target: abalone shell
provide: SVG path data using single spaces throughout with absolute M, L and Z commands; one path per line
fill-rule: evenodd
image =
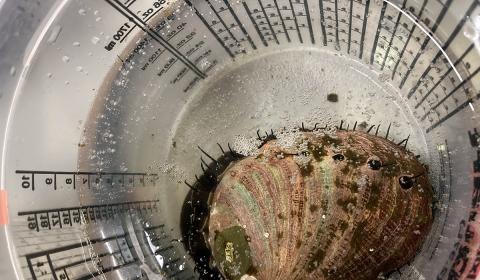
M 415 256 L 432 224 L 432 188 L 428 180 L 426 167 L 410 152 L 390 141 L 364 132 L 340 130 L 330 134 L 316 131 L 310 132 L 298 132 L 265 142 L 253 156 L 249 156 L 231 163 L 222 174 L 210 200 L 210 212 L 204 230 L 214 263 L 226 279 L 361 279 L 375 279 L 382 274 L 386 274 L 403 266 Z

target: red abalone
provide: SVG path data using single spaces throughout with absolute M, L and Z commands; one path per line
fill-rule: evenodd
M 234 161 L 218 176 L 217 184 L 208 198 L 208 217 L 202 223 L 201 231 L 211 255 L 211 262 L 226 279 L 239 279 L 243 278 L 262 279 L 376 279 L 378 275 L 388 273 L 402 266 L 414 257 L 430 228 L 432 221 L 432 188 L 428 180 L 426 167 L 410 152 L 386 139 L 363 132 L 339 130 L 329 134 L 316 131 L 298 131 L 285 137 L 267 140 L 254 154 Z

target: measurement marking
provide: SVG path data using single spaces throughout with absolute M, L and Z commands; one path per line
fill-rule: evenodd
M 433 37 L 432 37 L 438 27 L 440 23 L 443 19 L 445 15 L 453 0 L 447 0 L 445 4 L 444 4 L 440 13 L 437 17 L 434 24 L 430 30 L 429 31 L 423 30 L 425 33 L 427 37 L 424 41 L 412 62 L 407 69 L 406 73 L 402 79 L 399 85 L 399 88 L 402 89 L 404 85 L 412 70 L 413 70 L 421 55 L 424 51 L 427 45 Z M 441 48 L 438 44 L 437 47 Z M 447 58 L 448 60 L 448 56 L 446 56 Z M 436 43 L 435 39 L 434 42 Z
M 75 191 L 76 187 L 76 174 L 73 174 L 73 188 Z M 55 188 L 56 191 L 56 174 L 54 174 Z
M 82 247 L 84 247 L 90 244 L 103 243 L 121 238 L 124 238 L 128 235 L 124 233 L 124 234 L 117 235 L 103 238 L 96 239 L 92 239 L 87 242 L 88 241 L 85 241 L 78 243 L 62 246 L 51 249 L 49 249 L 42 251 L 36 252 L 29 254 L 26 255 L 26 257 L 31 259 L 40 257 L 49 254 L 49 255 Z
M 95 259 L 91 257 L 88 258 L 79 260 L 75 262 L 69 263 L 65 265 L 61 266 L 55 268 L 55 271 L 59 270 L 63 270 L 67 268 L 82 264 L 82 263 L 86 263 L 91 261 Z M 100 258 L 108 256 L 114 256 L 115 254 L 119 254 L 121 255 L 123 250 L 121 248 L 120 250 L 116 250 L 110 253 L 106 253 L 98 254 L 97 257 Z M 124 248 L 123 249 L 129 248 L 127 249 L 134 249 L 134 247 L 132 246 L 128 246 Z M 83 256 L 83 254 L 80 254 L 76 256 Z M 116 238 L 116 240 L 118 244 L 118 238 Z M 124 260 L 125 261 L 126 260 L 122 257 Z M 59 259 L 55 260 L 58 261 Z
M 463 27 L 467 19 L 470 18 L 471 13 L 473 12 L 477 5 L 476 1 L 472 3 L 462 19 L 459 22 L 447 40 L 443 45 L 441 48 L 442 50 L 446 50 L 457 36 L 460 32 Z M 410 91 L 407 97 L 410 98 L 416 91 L 426 76 L 430 71 L 432 67 L 441 56 L 443 52 L 439 50 L 434 58 L 423 73 L 421 77 L 417 81 L 415 85 Z M 456 64 L 450 64 L 450 67 L 454 68 Z
M 57 190 L 57 174 L 54 174 L 53 185 L 54 183 L 54 190 Z M 35 174 L 32 173 L 32 178 Z M 75 190 L 75 186 L 74 184 L 74 188 Z M 33 190 L 33 185 L 32 188 Z
M 336 47 L 339 51 L 340 50 L 339 37 L 339 31 L 338 14 L 338 0 L 335 0 L 334 2 L 334 6 L 335 12 L 334 10 L 335 18 L 335 41 Z
M 393 31 L 392 31 L 390 40 L 389 40 L 387 49 L 384 56 L 383 61 L 381 65 L 381 70 L 383 70 L 387 59 L 394 40 L 397 29 L 401 18 L 402 14 L 401 12 L 398 12 L 397 18 L 395 23 Z M 405 7 L 406 3 L 407 0 L 404 0 L 401 7 L 402 11 Z
M 51 171 L 31 170 L 16 170 L 15 173 L 18 174 L 45 174 L 50 175 L 54 174 L 61 175 L 110 175 L 133 175 L 158 176 L 158 174 L 154 173 L 149 174 L 151 173 L 131 172 L 98 172 L 80 171 L 76 172 L 68 171 Z
M 223 0 L 224 3 L 227 7 L 237 24 L 240 28 L 243 33 L 246 37 L 247 39 L 250 43 L 253 49 L 256 50 L 257 48 L 250 36 L 246 30 L 243 25 L 240 21 L 236 13 L 235 13 L 228 0 Z
M 163 49 L 151 62 L 152 64 L 156 62 L 156 60 L 167 50 Z M 188 40 L 182 45 L 178 47 L 181 47 L 183 46 L 192 40 L 194 38 L 192 37 L 193 38 Z
M 102 269 L 99 271 L 94 272 L 89 275 L 83 276 L 85 277 L 76 278 L 76 280 L 86 280 L 90 279 L 95 278 L 98 276 L 107 272 L 113 271 L 129 265 L 134 264 L 138 262 L 138 260 L 134 258 L 134 260 L 133 261 L 124 263 L 120 265 L 114 266 L 108 268 Z
M 368 11 L 370 3 L 370 0 L 366 0 L 364 13 L 362 31 L 361 36 L 360 49 L 359 53 L 359 57 L 361 60 L 363 56 L 364 44 L 365 38 L 366 28 L 368 17 Z
M 118 42 L 122 43 L 129 34 L 134 30 L 136 26 L 134 26 L 126 33 L 125 34 L 121 40 Z
M 32 260 L 33 259 L 41 257 L 46 257 L 49 265 L 52 276 L 56 279 L 56 270 L 66 269 L 63 267 L 55 269 L 53 266 L 52 261 L 50 255 L 57 253 L 92 245 L 96 243 L 105 242 L 116 240 L 119 238 L 125 238 L 126 234 L 121 235 L 99 239 L 91 240 L 59 247 L 29 254 L 26 255 L 27 264 L 33 279 L 37 279 L 35 273 L 33 269 Z M 85 259 L 80 262 L 86 263 Z M 70 264 L 64 267 L 73 266 Z
M 147 22 L 151 19 L 159 12 L 163 10 L 164 9 L 157 9 L 157 10 L 148 16 L 147 18 L 143 19 L 146 23 Z M 162 28 L 163 30 L 163 27 Z
M 56 279 L 57 271 L 63 271 L 64 275 L 69 279 L 67 273 L 66 268 L 71 267 L 107 256 L 113 256 L 120 254 L 124 262 L 122 265 L 109 267 L 98 271 L 100 274 L 114 270 L 126 265 L 138 262 L 134 257 L 132 262 L 127 262 L 123 252 L 127 249 L 132 250 L 130 249 L 134 248 L 125 243 L 125 239 L 130 233 L 126 233 L 124 234 L 116 235 L 104 238 L 83 241 L 38 252 L 36 252 L 25 255 L 28 267 L 33 279 L 37 279 L 35 272 L 33 269 L 32 260 L 39 258 L 45 257 L 49 265 L 52 276 Z M 81 254 L 72 252 L 68 257 L 60 256 L 52 261 L 62 261 L 74 257 L 81 257 L 81 260 L 66 264 L 55 268 L 51 259 L 51 255 L 58 253 L 64 253 L 70 250 L 72 250 L 92 246 L 93 244 L 100 243 L 106 243 L 110 241 L 115 241 L 120 250 L 116 250 L 112 252 L 104 253 L 85 259 L 83 257 L 83 253 Z M 92 277 L 92 273 L 83 277 L 84 279 L 88 279 Z M 150 230 L 161 226 L 154 226 L 156 227 L 146 228 L 143 230 Z M 122 243 L 118 242 L 121 238 Z M 128 246 L 122 246 L 123 243 Z M 42 276 L 46 274 L 42 274 Z M 98 276 L 99 274 L 94 276 Z
M 404 45 L 402 50 L 392 72 L 391 80 L 392 79 L 393 80 L 400 62 L 406 50 L 408 44 L 411 39 L 416 27 L 416 24 L 413 24 L 412 28 L 410 30 L 407 40 Z M 412 23 L 419 20 L 417 19 L 422 17 L 420 16 L 422 16 L 428 0 L 424 0 L 422 5 L 420 9 L 418 17 L 409 17 L 410 19 L 414 19 L 412 22 Z
M 445 204 L 445 212 L 444 217 L 449 217 L 449 211 L 452 197 L 451 194 L 452 179 L 451 172 L 452 172 L 450 154 L 447 140 L 445 139 L 444 149 L 438 149 L 438 153 L 439 157 L 438 158 L 440 162 L 440 169 L 441 175 L 439 175 L 439 181 L 441 181 L 439 193 L 443 200 Z M 440 239 L 438 239 L 430 256 L 429 260 L 433 259 L 434 256 L 440 242 Z M 446 225 L 446 219 L 444 219 L 440 233 L 440 236 L 443 236 Z M 448 170 L 448 184 L 446 183 L 447 179 L 447 168 Z M 448 193 L 446 193 L 444 189 L 448 187 Z M 448 195 L 448 200 L 443 199 L 443 198 Z M 445 167 L 448 162 L 448 168 Z M 447 159 L 445 162 L 445 158 Z
M 167 67 L 162 69 L 163 73 L 167 72 L 174 64 L 177 60 L 178 59 L 172 59 L 174 60 L 170 63 L 169 63 Z M 162 72 L 160 72 L 156 75 L 160 75 L 158 74 Z
M 370 60 L 370 64 L 372 64 L 373 65 L 378 42 L 379 36 L 382 26 L 382 22 L 384 18 L 385 12 L 387 5 L 387 4 L 384 0 L 382 7 L 380 17 L 378 23 L 377 29 L 372 50 Z
M 32 277 L 32 279 L 36 280 L 37 278 L 33 269 L 33 268 L 30 258 L 27 257 L 27 264 L 29 268 L 30 273 Z
M 55 280 L 59 280 L 58 279 L 55 272 L 54 271 L 53 265 L 49 254 L 46 255 L 47 261 L 48 263 L 53 276 Z
M 241 45 L 240 43 L 232 33 L 223 19 L 218 13 L 209 0 L 205 0 L 211 9 L 212 9 L 219 20 L 225 28 L 229 35 L 236 43 L 237 47 L 241 47 Z M 233 58 L 233 53 L 232 56 Z
M 324 13 L 323 4 L 323 0 L 319 0 L 320 14 L 320 23 L 323 36 L 323 45 L 326 46 L 327 46 L 327 40 L 326 33 L 325 22 Z M 309 0 L 305 0 L 303 1 L 307 1 Z
M 247 14 L 252 22 L 252 23 L 254 26 L 265 47 L 269 46 L 268 45 L 263 34 L 260 30 L 259 27 L 256 22 L 252 15 L 252 13 L 245 2 L 242 2 L 243 5 L 245 10 L 246 10 Z
M 67 280 L 71 280 L 70 279 L 66 271 L 67 270 L 62 271 L 64 272 L 64 276 L 65 275 Z
M 124 4 L 128 7 L 129 7 L 134 3 L 137 1 L 135 0 L 126 0 Z
M 478 94 L 473 98 L 471 98 L 466 101 L 454 110 L 438 121 L 427 129 L 426 132 L 427 133 L 431 132 L 434 129 L 440 125 L 451 117 L 465 108 L 469 106 L 469 104 L 475 101 L 480 99 L 480 94 Z
M 61 270 L 86 263 L 91 261 L 95 259 L 91 257 L 88 258 L 83 259 L 73 262 L 72 262 L 62 266 L 56 267 L 55 270 Z M 98 258 L 101 258 L 109 255 L 113 255 L 120 252 L 120 250 L 116 251 L 113 251 L 112 254 L 108 253 L 97 254 Z M 77 256 L 83 257 L 83 254 L 78 254 Z M 133 247 L 128 247 L 131 249 L 133 249 Z M 72 255 L 71 257 L 73 257 Z
M 30 189 L 35 192 L 35 175 L 50 175 L 45 180 L 45 185 L 50 186 L 53 182 L 54 190 L 57 190 L 58 183 L 57 178 L 58 175 L 68 175 L 72 178 L 66 178 L 64 183 L 68 186 L 71 185 L 75 191 L 76 187 L 77 175 L 87 175 L 87 178 L 82 178 L 82 184 L 87 184 L 88 188 L 91 188 L 91 176 L 96 175 L 95 182 L 98 185 L 105 177 L 105 183 L 113 186 L 120 182 L 123 188 L 125 185 L 125 176 L 131 176 L 127 183 L 131 183 L 131 187 L 136 187 L 136 179 L 145 185 L 145 180 L 148 180 L 154 186 L 159 174 L 151 174 L 135 172 L 83 172 L 53 171 L 45 171 L 23 170 L 16 170 L 15 174 L 29 174 L 30 176 L 21 176 L 21 185 L 23 189 Z M 122 176 L 122 179 L 118 181 L 114 180 L 114 176 Z
M 315 44 L 315 40 L 314 37 L 312 24 L 311 20 L 310 13 L 308 5 L 308 0 L 303 0 L 304 7 L 306 15 L 308 27 L 310 35 L 312 45 L 313 44 Z
M 49 209 L 26 211 L 21 211 L 16 214 L 19 216 L 27 216 L 27 225 L 30 230 L 35 230 L 38 232 L 46 229 L 51 230 L 51 223 L 56 221 L 53 219 L 64 219 L 63 222 L 72 226 L 74 224 L 80 224 L 83 222 L 80 218 L 82 214 L 88 219 L 87 223 L 96 221 L 97 219 L 102 220 L 108 220 L 114 218 L 114 216 L 118 214 L 129 213 L 133 210 L 142 211 L 151 211 L 149 212 L 157 211 L 157 204 L 160 200 L 147 200 L 145 201 L 138 201 L 126 202 L 111 204 L 106 204 L 83 206 L 64 208 Z M 62 214 L 62 217 L 55 217 L 49 214 L 61 212 L 63 214 L 67 211 L 73 211 L 73 219 L 65 220 L 66 216 Z M 40 224 L 38 223 L 38 216 L 40 216 Z
M 423 116 L 421 120 L 425 120 L 425 118 L 439 106 L 455 92 L 459 89 L 466 83 L 472 79 L 470 78 L 472 78 L 480 72 L 480 67 L 478 67 L 469 77 L 464 80 L 446 95 L 433 107 L 432 107 L 430 111 L 429 111 Z
M 294 21 L 296 28 L 298 36 L 300 43 L 304 44 L 303 43 L 303 39 L 300 32 L 298 22 L 293 5 L 292 0 L 288 0 L 292 14 L 292 17 Z M 306 0 L 305 0 L 303 1 L 308 1 Z
M 172 81 L 169 82 L 172 84 L 174 84 L 183 78 L 186 74 L 187 73 L 186 68 L 183 68 Z
M 63 228 L 61 216 L 59 211 L 56 212 L 57 216 L 58 217 L 56 217 L 52 215 L 52 218 L 55 218 L 53 219 L 57 218 L 58 220 L 59 227 L 62 229 Z M 55 220 L 53 220 L 54 225 L 52 226 L 55 226 Z
M 183 29 L 177 30 L 176 31 L 172 36 L 167 39 L 167 41 L 169 41 L 175 37 L 183 31 L 185 30 L 185 28 L 181 28 Z
M 169 250 L 174 249 L 173 245 L 169 245 L 169 246 L 162 248 L 157 249 L 154 253 L 154 255 L 157 255 L 161 253 Z
M 349 11 L 349 19 L 348 30 L 349 28 L 348 36 L 348 40 L 347 53 L 350 54 L 351 45 L 351 41 L 352 25 L 353 1 L 354 0 L 350 0 Z
M 267 15 L 264 8 L 263 4 L 261 0 L 258 0 L 258 2 L 261 8 L 264 15 L 264 19 L 266 19 L 268 25 L 272 33 L 272 35 L 275 40 L 278 45 L 279 43 L 279 42 L 275 32 L 271 23 L 268 16 Z
M 171 264 L 177 263 L 182 259 L 178 258 L 174 258 L 176 259 L 173 259 L 167 262 L 165 262 L 165 265 L 168 266 Z
M 60 242 L 65 243 L 70 241 L 71 242 L 78 241 L 78 237 L 76 236 L 75 235 L 73 239 L 66 239 L 64 238 L 60 240 L 54 239 L 56 240 L 50 241 L 39 241 L 38 243 L 34 242 L 29 242 L 28 238 L 29 239 L 33 241 L 38 241 L 38 236 L 31 236 L 27 237 L 21 237 L 22 242 L 27 242 L 29 243 L 22 246 L 18 246 L 17 248 L 26 248 L 30 248 L 34 246 L 44 245 L 57 244 Z M 61 238 L 62 235 L 70 237 L 71 235 L 80 234 L 82 233 L 81 229 L 73 229 L 75 230 L 68 229 L 68 232 L 64 233 L 55 233 L 49 236 L 53 236 L 56 238 Z M 24 233 L 32 235 L 31 230 L 26 230 L 24 231 L 15 231 L 15 233 Z M 24 256 L 27 254 L 23 255 L 20 255 L 19 253 L 19 256 Z
M 204 73 L 195 65 L 182 54 L 177 50 L 166 40 L 152 28 L 143 21 L 134 13 L 130 10 L 118 0 L 104 0 L 109 4 L 115 9 L 137 26 L 149 35 L 156 41 L 170 52 L 187 66 L 191 70 L 201 78 L 207 78 L 206 74 Z
M 291 41 L 290 37 L 287 31 L 284 20 L 278 6 L 277 0 L 273 0 L 275 7 L 280 18 L 281 23 L 286 37 L 288 42 L 290 43 Z
M 232 59 L 234 58 L 234 55 L 228 47 L 225 41 L 222 41 L 218 35 L 213 29 L 212 27 L 198 11 L 193 5 L 190 1 L 186 0 L 184 1 L 193 9 L 195 13 L 204 24 L 211 33 Z M 214 12 L 216 16 L 220 19 L 220 17 L 216 11 L 212 6 L 208 0 L 206 0 L 209 6 Z M 228 29 L 224 23 L 222 19 L 220 21 L 224 26 L 227 30 Z M 236 40 L 238 45 L 238 41 L 235 39 L 235 42 Z
M 428 92 L 422 96 L 422 99 L 415 105 L 415 109 L 419 109 L 418 108 L 426 99 L 448 75 L 453 69 L 453 68 L 451 65 L 449 68 Z M 474 43 L 472 43 L 465 51 L 456 61 L 454 64 L 454 66 L 461 62 L 466 55 L 475 47 Z

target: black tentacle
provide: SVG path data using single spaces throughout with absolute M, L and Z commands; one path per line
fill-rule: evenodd
M 367 131 L 367 133 L 371 133 L 369 132 L 376 126 L 374 125 L 370 126 L 370 127 Z
M 388 140 L 389 132 L 390 134 L 391 123 L 389 123 L 389 126 L 388 126 L 385 138 L 386 139 Z
M 378 136 L 378 134 L 381 124 L 379 124 L 376 129 L 375 136 Z

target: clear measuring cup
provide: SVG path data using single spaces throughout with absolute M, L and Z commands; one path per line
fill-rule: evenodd
M 196 265 L 182 242 L 182 208 L 197 174 L 201 174 L 201 160 L 218 157 L 228 144 L 243 143 L 245 137 L 292 125 L 312 126 L 316 123 L 348 129 L 362 123 L 374 126 L 373 132 L 405 145 L 427 164 L 437 203 L 432 230 L 413 261 L 390 275 L 391 279 L 477 279 L 480 274 L 480 235 L 479 196 L 480 185 L 479 56 L 480 9 L 478 0 L 245 0 L 241 1 L 219 0 L 55 0 L 30 1 L 0 0 L 0 122 L 2 150 L 0 195 L 1 279 L 188 279 L 209 278 Z

